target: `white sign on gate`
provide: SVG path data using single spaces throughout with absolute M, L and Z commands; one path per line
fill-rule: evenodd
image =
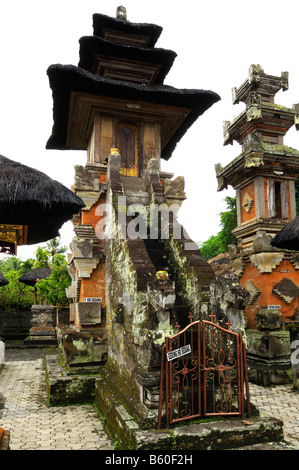
M 167 355 L 167 360 L 170 361 L 179 357 L 189 354 L 191 351 L 191 344 L 184 346 L 173 351 L 168 352 Z

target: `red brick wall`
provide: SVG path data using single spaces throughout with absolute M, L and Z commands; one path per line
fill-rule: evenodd
M 240 282 L 243 288 L 248 280 L 251 280 L 261 292 L 260 296 L 257 299 L 254 306 L 247 305 L 245 312 L 249 328 L 256 329 L 256 320 L 255 316 L 259 309 L 265 308 L 269 305 L 280 305 L 281 307 L 280 311 L 282 316 L 283 321 L 289 320 L 294 313 L 298 305 L 298 296 L 289 304 L 287 304 L 276 295 L 272 293 L 272 290 L 275 285 L 284 278 L 292 280 L 295 284 L 299 286 L 299 273 L 288 260 L 284 260 L 270 273 L 260 273 L 258 269 L 251 264 L 246 265 L 245 271 L 241 277 Z
M 82 279 L 80 293 L 79 302 L 83 302 L 85 297 L 102 297 L 102 306 L 105 306 L 105 263 L 99 263 L 89 278 Z

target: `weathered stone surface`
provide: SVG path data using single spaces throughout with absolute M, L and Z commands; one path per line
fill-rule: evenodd
M 264 232 L 260 232 L 262 233 L 257 233 L 253 243 L 252 248 L 254 252 L 266 252 L 270 251 L 271 252 L 275 250 L 275 249 L 270 243 L 272 239 L 272 237 L 266 233 Z
M 210 287 L 211 294 L 210 299 L 210 303 L 211 309 L 216 318 L 216 323 L 217 323 L 226 328 L 227 321 L 230 321 L 233 331 L 240 332 L 246 337 L 245 328 L 245 318 L 244 311 L 250 297 L 248 291 L 241 286 L 238 277 L 234 274 L 230 272 L 225 272 L 225 273 L 218 275 L 215 281 L 211 282 Z
M 299 293 L 299 288 L 290 280 L 292 279 L 284 278 L 282 280 L 273 287 L 272 292 L 277 295 L 280 299 L 284 301 L 285 303 L 290 304 L 295 298 Z
M 85 332 L 74 328 L 70 328 L 63 331 L 61 339 L 65 364 L 69 365 L 75 365 L 95 363 L 104 363 L 107 359 L 107 352 L 108 348 L 107 341 L 107 333 L 104 328 L 99 328 L 90 332 Z
M 257 312 L 256 316 L 257 322 L 257 328 L 260 330 L 279 330 L 281 326 L 280 321 L 281 323 L 281 314 L 279 310 L 275 309 L 261 309 Z
M 88 168 L 78 165 L 76 166 L 75 167 L 75 182 L 74 186 L 76 190 L 94 191 L 95 192 L 99 191 L 99 180 L 98 175 L 94 175 Z
M 284 257 L 284 253 L 282 252 L 261 252 L 257 253 L 254 253 L 250 255 L 250 260 L 253 265 L 261 272 L 259 273 L 270 273 L 280 264 Z
M 55 345 L 57 344 L 55 328 L 56 316 L 56 312 L 54 308 L 50 305 L 33 305 L 31 309 L 32 315 L 31 322 L 32 326 L 29 331 L 29 336 L 24 339 L 24 344 L 29 345 L 37 345 L 42 346 Z
M 261 292 L 254 283 L 253 281 L 249 280 L 245 282 L 245 289 L 249 292 L 250 296 L 249 305 L 254 305 L 256 300 L 260 296 Z
M 253 356 L 260 359 L 265 362 L 269 360 L 275 361 L 277 358 L 277 364 L 280 360 L 280 362 L 286 365 L 290 363 L 290 347 L 289 336 L 288 332 L 279 330 L 275 331 L 271 331 L 247 330 L 248 344 L 248 355 Z
M 176 204 L 181 205 L 184 200 L 186 199 L 185 188 L 185 182 L 184 177 L 180 176 L 173 180 L 167 179 L 165 179 L 164 184 L 164 192 L 166 200 L 168 204 Z
M 75 237 L 72 241 L 73 254 L 74 258 L 92 258 L 93 256 L 93 240 L 79 238 Z
M 33 305 L 31 309 L 32 315 L 32 317 L 31 322 L 33 326 L 38 326 L 36 325 L 43 326 L 41 325 L 46 326 L 52 325 L 53 327 L 55 320 L 55 309 L 50 305 Z
M 57 406 L 92 402 L 94 401 L 95 381 L 98 375 L 86 374 L 68 375 L 68 374 L 65 368 L 60 366 L 56 357 L 52 356 L 46 356 L 46 383 L 48 395 L 48 401 L 50 406 Z
M 242 256 L 240 255 L 233 259 L 231 259 L 231 264 L 235 274 L 239 277 L 243 274 L 245 267 L 245 263 Z
M 272 449 L 284 442 L 283 437 L 283 422 L 274 418 L 254 416 L 248 420 L 236 419 L 223 420 L 223 419 L 198 423 L 191 422 L 169 429 L 157 430 L 157 417 L 153 416 L 153 424 L 151 429 L 143 429 L 127 408 L 129 396 L 126 403 L 122 403 L 102 377 L 95 382 L 96 404 L 106 420 L 107 425 L 114 439 L 119 442 L 119 448 L 123 450 L 213 450 L 236 449 L 252 445 L 272 443 Z
M 89 325 L 96 325 L 101 323 L 101 302 L 75 302 L 75 308 L 76 320 L 77 324 L 84 326 Z

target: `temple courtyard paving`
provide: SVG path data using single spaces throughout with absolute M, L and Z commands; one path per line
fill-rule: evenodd
M 113 450 L 114 446 L 107 433 L 101 421 L 95 408 L 90 404 L 75 406 L 59 406 L 51 407 L 47 406 L 44 359 L 45 355 L 50 353 L 57 354 L 56 350 L 32 349 L 6 349 L 5 354 L 5 367 L 0 370 L 0 427 L 10 431 L 10 450 Z M 250 383 L 250 391 L 251 401 L 259 410 L 261 415 L 268 415 L 282 420 L 284 424 L 284 439 L 299 449 L 299 394 L 292 389 L 292 385 L 283 385 L 271 387 L 262 387 Z

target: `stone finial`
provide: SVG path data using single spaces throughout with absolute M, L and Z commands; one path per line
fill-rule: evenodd
M 249 83 L 258 82 L 260 82 L 260 75 L 264 73 L 264 69 L 259 65 L 254 64 L 250 66 L 248 74 L 249 74 Z
M 127 11 L 125 7 L 123 6 L 118 6 L 117 9 L 116 14 L 116 18 L 119 19 L 127 21 Z

